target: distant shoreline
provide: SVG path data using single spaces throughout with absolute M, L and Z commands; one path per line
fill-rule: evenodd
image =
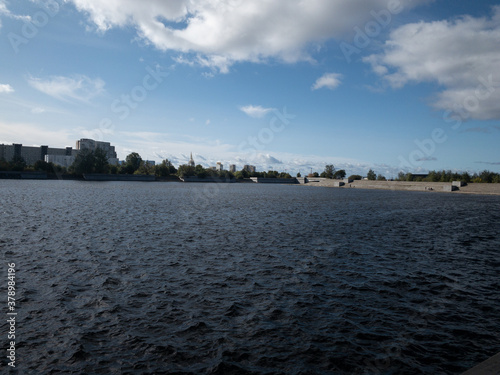
M 496 195 L 500 195 L 500 183 L 471 183 L 460 187 L 453 191 L 447 190 L 453 184 L 450 182 L 418 182 L 396 181 L 381 181 L 355 180 L 350 183 L 345 183 L 345 185 L 341 187 L 334 186 L 339 180 L 323 180 L 316 182 L 309 182 L 304 186 L 335 187 L 341 189 L 348 189 L 352 188 L 365 189 L 390 190 L 397 191 L 417 191 L 433 193 L 434 192 L 442 193 L 463 194 Z
M 311 178 L 306 184 L 303 178 L 293 178 L 297 181 L 293 185 L 320 187 L 328 187 L 340 189 L 368 189 L 402 191 L 417 191 L 435 193 L 469 194 L 484 195 L 500 195 L 500 183 L 471 183 L 464 186 L 451 188 L 453 183 L 447 182 L 385 181 L 355 180 L 349 183 L 344 180 L 338 180 L 319 178 Z M 152 176 L 128 175 L 115 175 L 106 174 L 102 175 L 94 175 L 91 181 L 127 181 L 131 182 L 136 181 L 165 182 L 195 183 L 200 183 L 204 182 L 209 183 L 248 183 L 269 184 L 271 181 L 274 184 L 291 184 L 290 179 L 271 179 L 267 179 L 221 180 L 216 180 L 211 178 L 203 179 L 198 178 L 194 179 L 185 178 L 185 181 L 174 176 L 155 178 Z M 0 172 L 0 180 L 14 179 L 19 180 L 73 180 L 86 181 L 81 177 L 63 174 L 64 175 L 54 175 L 41 172 Z

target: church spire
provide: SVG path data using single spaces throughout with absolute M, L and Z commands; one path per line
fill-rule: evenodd
M 192 156 L 192 151 L 190 155 L 189 166 L 190 166 L 194 167 L 195 165 L 195 163 Z

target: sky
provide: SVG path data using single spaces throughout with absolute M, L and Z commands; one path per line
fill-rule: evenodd
M 500 171 L 500 6 L 496 1 L 434 0 L 176 0 L 166 1 L 144 0 L 0 0 L 0 143 L 60 147 L 73 146 L 80 137 L 111 142 L 122 160 L 131 152 L 138 152 L 143 159 L 159 161 L 167 158 L 175 165 L 186 164 L 192 151 L 195 162 L 207 167 L 222 161 L 223 166 L 253 164 L 261 171 L 272 169 L 292 173 L 321 172 L 328 163 L 351 174 L 365 175 L 370 168 L 387 177 L 395 177 L 399 171 L 421 173 L 431 170 L 475 171 Z

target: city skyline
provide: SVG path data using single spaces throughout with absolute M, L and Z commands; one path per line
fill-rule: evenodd
M 497 40 L 500 29 L 500 9 L 493 0 L 459 4 L 449 1 L 361 1 L 349 7 L 349 1 L 319 1 L 306 5 L 293 1 L 257 1 L 250 3 L 235 0 L 210 3 L 181 1 L 156 7 L 150 2 L 103 3 L 93 0 L 16 2 L 0 0 L 0 114 L 0 143 L 8 144 L 69 146 L 82 137 L 113 143 L 120 160 L 132 151 L 138 152 L 144 160 L 169 160 L 175 165 L 188 163 L 190 151 L 199 164 L 208 167 L 217 164 L 255 165 L 258 170 L 286 170 L 292 174 L 323 170 L 326 163 L 361 175 L 370 169 L 392 178 L 401 170 L 418 173 L 431 170 L 500 171 L 500 152 L 497 146 L 500 135 L 500 78 L 496 72 L 500 55 Z

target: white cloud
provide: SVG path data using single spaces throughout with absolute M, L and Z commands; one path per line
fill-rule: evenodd
M 26 21 L 30 21 L 31 17 L 30 16 L 20 15 L 13 14 L 7 7 L 6 1 L 4 0 L 0 0 L 0 16 L 4 16 L 13 19 Z M 1 21 L 0 23 L 0 29 L 1 27 Z
M 269 154 L 260 154 L 257 156 L 257 160 L 259 164 L 269 165 L 273 165 L 282 164 L 284 163 L 280 160 L 274 157 Z
M 337 73 L 325 73 L 324 75 L 316 80 L 312 87 L 312 90 L 317 90 L 321 88 L 325 88 L 333 90 L 338 87 L 341 83 L 340 79 L 342 78 L 342 75 Z
M 73 145 L 75 141 L 74 135 L 68 129 L 51 129 L 37 124 L 27 123 L 0 122 L 0 133 L 3 138 L 0 143 L 21 143 L 25 145 L 48 145 L 52 147 L 63 147 Z
M 342 38 L 353 32 L 353 26 L 363 26 L 372 16 L 370 12 L 388 8 L 388 0 L 308 0 L 254 0 L 250 1 L 236 0 L 186 0 L 168 1 L 146 0 L 141 1 L 131 0 L 71 0 L 79 10 L 88 15 L 89 20 L 99 31 L 103 32 L 114 27 L 133 26 L 136 30 L 139 38 L 161 50 L 176 51 L 186 56 L 177 61 L 192 62 L 211 68 L 216 68 L 221 72 L 227 72 L 230 66 L 236 62 L 248 61 L 253 62 L 265 62 L 272 57 L 287 62 L 292 62 L 312 60 L 309 51 L 314 43 L 320 43 L 331 38 Z M 429 0 L 401 0 L 402 8 L 408 9 Z
M 46 109 L 41 107 L 35 107 L 31 109 L 31 112 L 35 114 L 40 114 L 46 112 Z
M 266 114 L 273 110 L 273 108 L 265 108 L 259 105 L 259 106 L 248 105 L 246 106 L 241 106 L 239 109 L 246 114 L 251 117 L 258 118 L 264 117 Z
M 99 78 L 93 79 L 83 75 L 75 75 L 71 77 L 54 76 L 44 80 L 39 78 L 29 77 L 28 80 L 29 84 L 36 89 L 50 96 L 64 101 L 73 100 L 87 102 L 96 96 L 104 92 L 104 81 Z
M 462 112 L 461 119 L 473 118 L 482 120 L 493 119 L 500 119 L 500 77 L 498 68 L 500 64 L 500 50 L 497 45 L 500 38 L 500 5 L 493 8 L 491 18 L 476 18 L 468 16 L 452 21 L 421 22 L 404 25 L 393 31 L 385 44 L 383 53 L 366 57 L 364 61 L 371 64 L 375 72 L 381 76 L 394 88 L 399 88 L 411 82 L 436 82 L 444 88 L 433 101 L 433 106 L 438 109 Z
M 0 84 L 0 93 L 9 93 L 14 92 L 14 90 L 11 85 L 7 84 Z

